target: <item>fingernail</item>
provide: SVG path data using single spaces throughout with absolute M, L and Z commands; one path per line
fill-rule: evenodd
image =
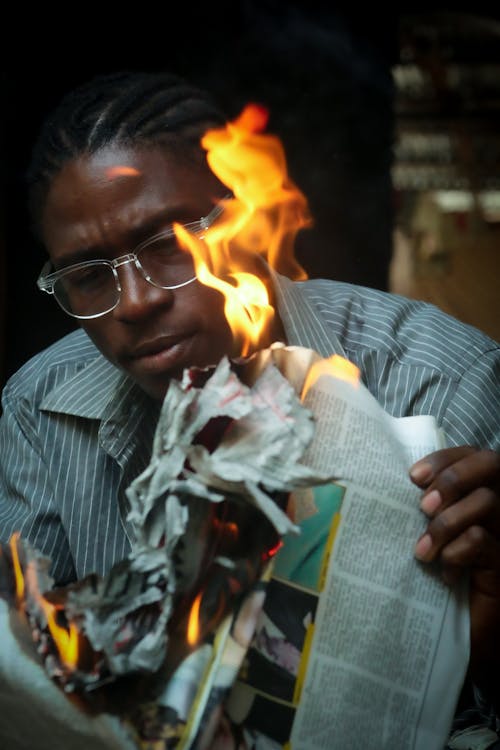
M 426 534 L 420 538 L 415 547 L 415 556 L 419 559 L 423 561 L 427 558 L 428 554 L 431 549 L 432 545 L 432 540 L 430 534 Z
M 413 480 L 417 483 L 421 483 L 426 481 L 431 478 L 432 474 L 432 465 L 426 461 L 421 463 L 417 463 L 410 468 L 410 475 Z
M 442 503 L 442 498 L 438 490 L 434 489 L 422 498 L 420 505 L 421 510 L 425 513 L 431 515 L 439 508 Z

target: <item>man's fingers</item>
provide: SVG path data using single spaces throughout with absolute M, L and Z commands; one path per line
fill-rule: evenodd
M 415 463 L 410 469 L 410 476 L 415 483 L 419 486 L 424 487 L 428 486 L 434 479 L 438 473 L 448 466 L 463 458 L 467 455 L 478 452 L 476 449 L 470 446 L 459 446 L 461 447 L 446 448 L 427 455 Z
M 448 506 L 434 514 L 424 534 L 417 543 L 415 553 L 418 559 L 428 562 L 436 559 L 440 554 L 442 559 L 445 548 L 450 547 L 455 549 L 452 545 L 456 543 L 465 535 L 469 543 L 480 546 L 481 540 L 477 537 L 481 530 L 496 537 L 500 535 L 500 504 L 495 491 L 487 487 L 480 487 L 459 501 Z M 456 564 L 451 560 L 446 560 L 451 564 Z
M 500 585 L 500 546 L 497 540 L 481 526 L 471 526 L 459 536 L 441 549 L 438 559 L 441 564 L 441 574 L 445 583 L 452 585 L 457 582 L 466 570 L 471 570 L 475 593 L 497 599 Z
M 492 535 L 480 526 L 470 526 L 462 534 L 446 545 L 441 549 L 440 558 L 444 566 L 456 567 L 479 567 L 491 569 L 498 566 L 498 559 L 499 545 Z
M 429 466 L 433 466 L 422 500 L 421 507 L 424 512 L 431 516 L 442 510 L 466 495 L 478 487 L 490 487 L 498 490 L 500 471 L 500 454 L 490 450 L 476 451 L 470 449 L 456 448 L 438 452 L 429 456 Z

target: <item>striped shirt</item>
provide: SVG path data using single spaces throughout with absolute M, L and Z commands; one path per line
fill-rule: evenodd
M 149 462 L 152 441 L 160 406 L 102 356 L 83 331 L 75 331 L 31 359 L 8 381 L 3 394 L 3 412 L 0 422 L 0 542 L 5 544 L 15 530 L 53 560 L 52 573 L 59 584 L 95 572 L 101 575 L 129 553 L 131 535 L 125 489 Z M 324 356 L 341 353 L 359 366 L 364 383 L 390 415 L 434 414 L 450 445 L 467 444 L 500 450 L 500 347 L 486 335 L 443 314 L 431 305 L 353 285 L 326 280 L 295 283 L 283 277 L 276 277 L 277 302 L 288 343 L 313 348 Z

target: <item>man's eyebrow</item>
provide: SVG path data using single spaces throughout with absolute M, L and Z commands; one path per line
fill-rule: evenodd
M 104 259 L 105 255 L 101 247 L 87 247 L 85 248 L 80 248 L 71 252 L 66 254 L 54 262 L 54 266 L 55 270 L 59 271 L 76 264 L 92 260 Z
M 201 217 L 194 218 L 185 211 L 178 210 L 173 212 L 169 211 L 161 211 L 145 220 L 138 225 L 127 230 L 128 241 L 124 245 L 123 253 L 119 251 L 119 255 L 134 251 L 140 244 L 156 234 L 171 227 L 174 222 L 186 223 L 197 220 Z M 62 270 L 70 266 L 87 261 L 108 259 L 116 254 L 116 248 L 97 244 L 78 248 L 65 254 L 53 264 L 56 270 Z M 125 246 L 129 245 L 129 251 Z

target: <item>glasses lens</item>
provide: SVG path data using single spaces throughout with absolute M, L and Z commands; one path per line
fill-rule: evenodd
M 173 287 L 191 280 L 195 275 L 193 259 L 190 253 L 182 249 L 174 236 L 168 233 L 164 235 L 158 235 L 147 242 L 138 249 L 137 254 L 140 264 L 149 281 L 158 286 L 164 288 Z
M 108 312 L 117 304 L 119 294 L 112 268 L 107 264 L 97 262 L 78 269 L 71 269 L 57 280 L 54 286 L 54 294 L 58 302 L 67 313 L 79 317 L 90 317 Z

